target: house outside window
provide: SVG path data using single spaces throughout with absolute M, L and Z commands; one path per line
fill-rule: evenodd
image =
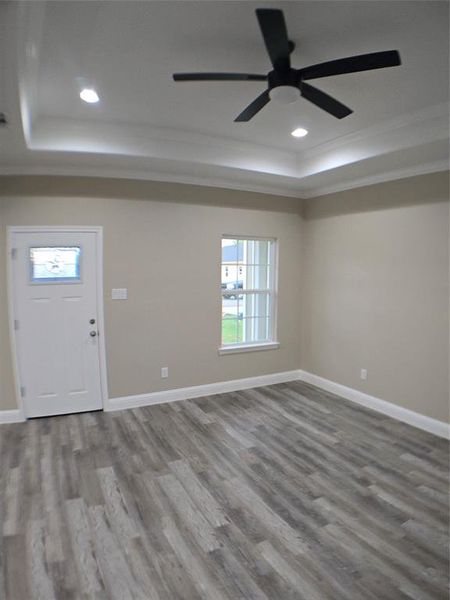
M 227 235 L 222 237 L 221 290 L 222 309 L 220 353 L 277 347 L 276 334 L 276 241 L 271 238 L 257 238 Z

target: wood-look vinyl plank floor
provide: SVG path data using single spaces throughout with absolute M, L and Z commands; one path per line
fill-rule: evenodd
M 305 383 L 294 382 L 204 398 L 112 413 L 89 413 L 35 420 L 0 426 L 0 599 L 11 600 L 441 600 L 448 599 L 449 557 L 448 529 L 449 499 L 449 447 L 446 441 L 336 397 Z

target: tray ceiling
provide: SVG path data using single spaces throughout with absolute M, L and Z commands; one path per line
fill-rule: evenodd
M 0 7 L 0 22 L 3 28 L 0 64 L 5 85 L 0 89 L 0 108 L 7 116 L 8 126 L 0 129 L 0 173 L 81 174 L 182 181 L 307 197 L 377 181 L 448 168 L 449 4 L 440 1 L 338 2 L 148 2 L 40 2 L 4 2 Z M 236 71 L 266 73 L 270 67 L 254 12 L 256 7 L 275 7 L 284 10 L 290 36 L 297 44 L 291 62 L 297 67 L 360 53 L 399 49 L 403 63 L 400 67 L 315 80 L 315 85 L 350 106 L 355 113 L 340 122 L 302 99 L 288 106 L 271 102 L 249 123 L 233 123 L 233 119 L 265 86 L 259 82 L 173 83 L 171 73 L 178 71 Z M 95 87 L 101 99 L 98 104 L 86 104 L 79 99 L 80 88 Z M 297 127 L 308 129 L 308 136 L 296 140 L 289 133 Z

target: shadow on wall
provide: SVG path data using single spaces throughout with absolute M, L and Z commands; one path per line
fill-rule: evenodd
M 307 220 L 318 219 L 354 213 L 359 213 L 418 205 L 438 203 L 449 201 L 449 171 L 441 172 L 388 182 L 336 193 L 316 198 L 312 198 L 304 201 L 304 208 L 303 217 Z

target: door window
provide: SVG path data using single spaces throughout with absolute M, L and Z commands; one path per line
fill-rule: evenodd
M 31 247 L 29 256 L 30 264 L 30 282 L 39 284 L 48 283 L 77 282 L 81 281 L 80 269 L 81 265 L 81 247 L 77 246 L 59 246 L 57 247 Z

